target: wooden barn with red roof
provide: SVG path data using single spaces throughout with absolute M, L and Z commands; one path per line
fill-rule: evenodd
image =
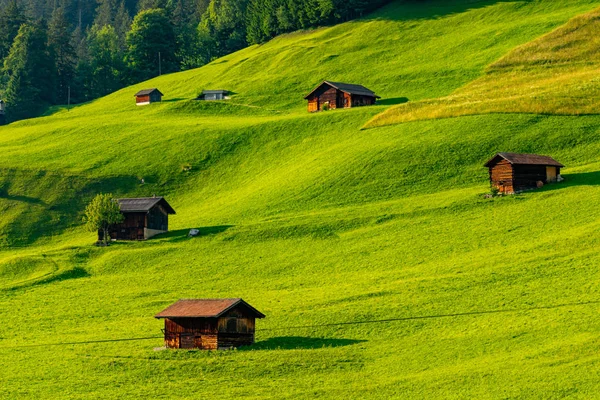
M 538 188 L 546 184 L 556 182 L 562 179 L 560 175 L 563 165 L 551 157 L 533 154 L 502 153 L 498 153 L 484 165 L 489 169 L 490 182 L 493 188 L 497 188 L 500 193 L 511 194 Z
M 338 82 L 324 81 L 304 98 L 308 101 L 308 112 L 315 112 L 327 109 L 352 108 L 362 106 L 374 105 L 379 97 L 371 90 L 361 85 L 344 83 Z
M 156 315 L 155 318 L 165 320 L 164 337 L 166 347 L 174 349 L 194 349 L 211 350 L 235 348 L 254 344 L 255 320 L 266 316 L 238 297 L 233 299 L 188 299 L 180 300 Z

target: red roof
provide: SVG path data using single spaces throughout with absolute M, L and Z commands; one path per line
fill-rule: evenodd
M 243 305 L 257 318 L 264 318 L 264 315 L 240 298 L 234 298 L 232 299 L 182 299 L 167 308 L 155 316 L 155 318 L 215 318 L 219 317 L 238 305 Z

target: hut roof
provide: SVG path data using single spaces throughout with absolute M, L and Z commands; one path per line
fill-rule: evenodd
M 349 84 L 338 82 L 324 81 L 319 85 L 304 98 L 307 99 L 316 91 L 323 85 L 328 85 L 343 92 L 350 94 L 357 95 L 369 96 L 379 98 L 373 91 L 361 85 L 353 84 Z
M 162 92 L 161 92 L 156 88 L 152 88 L 150 89 L 146 89 L 142 90 L 135 94 L 135 97 L 142 96 L 150 95 L 152 93 L 157 92 L 162 96 L 164 96 Z
M 222 94 L 226 95 L 230 92 L 227 90 L 203 90 L 202 93 L 202 95 L 211 94 Z
M 175 210 L 171 207 L 169 203 L 162 197 L 151 197 L 149 198 L 140 198 L 118 199 L 119 207 L 120 205 L 121 212 L 125 213 L 142 212 L 147 212 L 159 204 L 164 207 L 168 214 L 176 214 Z
M 155 318 L 218 318 L 233 308 L 239 305 L 243 305 L 257 318 L 264 318 L 264 315 L 240 298 L 234 298 L 230 299 L 183 299 L 178 301 L 155 316 Z
M 501 152 L 503 153 L 498 153 L 488 161 L 485 165 L 485 167 L 489 167 L 495 163 L 498 158 L 502 158 L 506 160 L 510 163 L 514 165 L 537 165 L 563 167 L 565 166 L 560 163 L 549 156 L 538 155 L 534 154 L 525 154 L 511 153 Z

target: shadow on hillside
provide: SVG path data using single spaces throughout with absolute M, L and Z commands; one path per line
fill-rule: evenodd
M 594 171 L 596 172 L 591 172 L 568 174 L 562 175 L 565 179 L 564 182 L 553 184 L 546 185 L 543 189 L 544 191 L 548 191 L 564 189 L 569 187 L 578 186 L 600 186 L 600 171 Z
M 133 176 L 116 176 L 100 178 L 91 178 L 81 175 L 69 175 L 47 171 L 26 171 L 14 169 L 2 171 L 5 179 L 8 179 L 0 193 L 0 199 L 19 201 L 30 205 L 29 209 L 13 220 L 7 228 L 6 234 L 9 239 L 8 246 L 15 247 L 23 247 L 31 244 L 43 237 L 60 234 L 75 222 L 79 222 L 88 203 L 97 193 L 112 193 L 118 196 L 126 194 L 137 195 L 140 187 L 138 178 Z M 47 188 L 46 192 L 51 193 L 52 184 L 58 185 L 65 180 L 69 182 L 70 190 L 62 192 L 55 200 L 46 202 L 36 196 L 41 190 L 33 185 L 18 188 L 20 193 L 8 195 L 9 190 L 19 184 L 20 180 L 39 182 Z M 94 238 L 92 233 L 90 239 Z
M 203 237 L 208 236 L 215 235 L 226 232 L 229 229 L 234 227 L 234 225 L 222 225 L 220 226 L 216 226 L 197 228 L 191 228 L 178 230 L 159 235 L 154 238 L 159 239 L 167 239 L 172 242 L 177 242 L 193 238 L 189 236 L 191 229 L 199 229 L 199 234 L 195 238 Z
M 165 103 L 178 102 L 184 100 L 188 100 L 185 98 L 180 97 L 178 98 L 169 99 L 165 100 L 162 100 L 163 103 Z
M 401 97 L 397 98 L 383 99 L 377 101 L 376 104 L 379 105 L 394 105 L 403 104 L 409 102 L 409 99 L 406 97 Z
M 93 101 L 85 102 L 84 103 L 72 104 L 70 106 L 64 105 L 58 105 L 49 107 L 47 110 L 42 113 L 39 117 L 46 117 L 51 116 L 57 114 L 61 112 L 65 112 L 67 113 L 77 108 L 87 105 L 91 104 L 94 100 Z
M 428 19 L 432 20 L 466 12 L 470 10 L 479 9 L 501 3 L 505 3 L 520 2 L 520 0 L 505 0 L 501 1 L 497 0 L 468 1 L 462 2 L 450 2 L 446 0 L 410 0 L 401 2 L 394 2 L 387 6 L 382 7 L 381 11 L 376 11 L 372 17 L 366 17 L 365 20 L 387 20 L 400 21 L 421 20 Z
M 321 338 L 299 337 L 291 336 L 289 337 L 276 337 L 268 339 L 264 341 L 257 342 L 247 349 L 250 350 L 275 350 L 279 349 L 283 350 L 300 349 L 315 349 L 341 347 L 348 346 L 359 343 L 366 342 L 366 340 L 336 339 L 325 339 Z
M 66 271 L 60 272 L 52 276 L 35 281 L 28 282 L 23 284 L 18 284 L 13 287 L 8 287 L 7 290 L 16 290 L 30 287 L 39 285 L 43 285 L 61 282 L 74 279 L 86 278 L 91 276 L 84 268 L 80 267 L 76 267 Z
M 38 198 L 26 196 L 16 196 L 10 195 L 3 193 L 1 189 L 0 192 L 0 199 L 4 199 L 5 200 L 23 202 L 31 204 L 46 206 L 47 205 L 45 202 Z

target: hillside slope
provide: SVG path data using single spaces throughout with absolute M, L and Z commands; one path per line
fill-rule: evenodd
M 600 117 L 509 114 L 420 121 L 361 131 L 361 126 L 396 102 L 442 97 L 486 75 L 486 67 L 600 5 L 598 1 L 542 1 L 460 1 L 398 2 L 365 19 L 329 28 L 283 36 L 263 46 L 255 46 L 194 71 L 164 76 L 70 110 L 55 110 L 53 115 L 0 128 L 0 315 L 0 367 L 3 393 L 9 398 L 167 398 L 289 398 L 592 398 L 598 394 L 598 293 L 600 169 Z M 242 297 L 268 316 L 259 322 L 255 347 L 232 352 L 159 352 L 161 323 L 151 317 L 177 298 Z M 81 210 L 95 193 L 108 191 L 124 196 L 164 194 L 177 211 L 171 222 L 173 232 L 145 243 L 117 243 L 104 250 L 91 246 L 95 236 L 81 227 Z M 534 152 L 551 155 L 566 165 L 565 183 L 518 196 L 487 199 L 487 172 L 481 165 L 496 151 Z M 303 95 L 324 78 L 366 84 L 385 98 L 378 107 L 307 114 Z M 133 103 L 133 94 L 143 87 L 157 87 L 166 94 L 164 103 L 138 109 Z M 201 89 L 222 87 L 237 93 L 229 103 L 202 103 L 192 100 Z M 186 238 L 189 228 L 201 228 L 200 238 Z
M 484 76 L 455 91 L 451 95 L 438 99 L 421 101 L 392 108 L 375 117 L 368 123 L 366 127 L 377 127 L 418 120 L 490 113 L 530 113 L 562 115 L 583 115 L 598 114 L 599 106 L 600 82 L 597 76 L 597 71 L 600 64 L 598 34 L 600 30 L 600 8 L 591 12 L 577 16 L 566 24 L 539 39 L 519 47 L 488 67 Z

